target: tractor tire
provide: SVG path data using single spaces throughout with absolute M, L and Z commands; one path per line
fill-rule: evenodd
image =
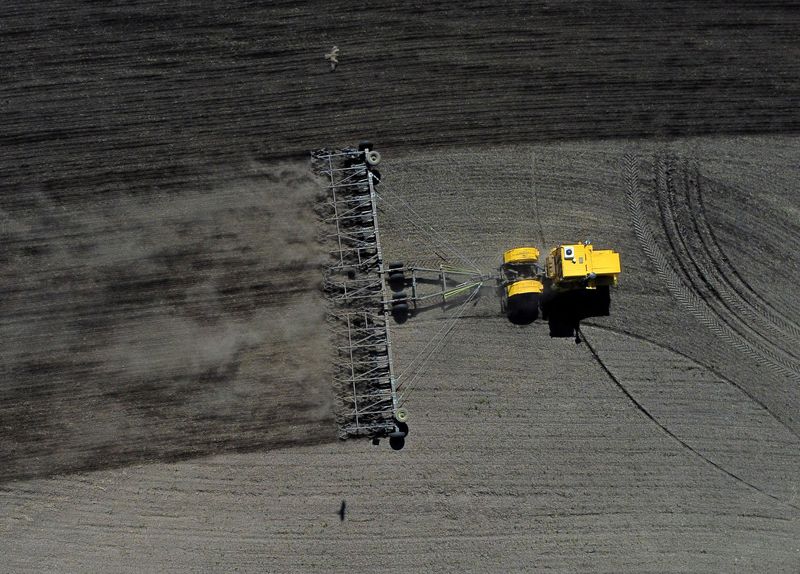
M 366 140 L 368 141 L 363 141 L 359 143 L 358 147 L 358 151 L 362 152 L 368 149 L 370 150 L 373 149 L 373 145 L 370 141 Z
M 400 438 L 390 437 L 390 445 L 393 450 L 401 450 L 405 445 L 405 440 L 404 438 Z
M 370 166 L 375 166 L 379 164 L 381 159 L 381 156 L 379 152 L 370 150 L 365 153 L 365 159 L 366 163 Z
M 513 324 L 522 325 L 527 325 L 532 323 L 538 319 L 539 313 L 540 296 L 537 294 L 521 294 L 508 299 L 506 303 L 506 313 L 507 317 Z

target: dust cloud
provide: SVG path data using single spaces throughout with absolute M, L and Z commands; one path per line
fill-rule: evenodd
M 88 194 L 47 189 L 0 200 L 0 261 L 4 269 L 0 287 L 0 480 L 239 450 L 248 450 L 334 439 L 329 377 L 330 353 L 319 286 L 322 256 L 313 205 L 321 189 L 303 163 L 263 164 L 253 163 L 193 189 L 161 193 L 158 189 L 136 194 L 116 191 Z

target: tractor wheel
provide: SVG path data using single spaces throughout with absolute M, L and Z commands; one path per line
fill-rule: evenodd
M 363 141 L 359 143 L 358 147 L 358 151 L 362 152 L 368 149 L 373 149 L 373 144 L 369 141 Z
M 405 439 L 401 437 L 400 438 L 390 437 L 390 445 L 393 450 L 400 450 L 404 447 L 405 443 Z
M 379 152 L 370 150 L 365 153 L 365 159 L 366 163 L 370 166 L 374 166 L 380 164 L 381 157 Z
M 520 325 L 527 325 L 532 323 L 539 317 L 539 309 L 540 295 L 533 293 L 525 293 L 509 297 L 506 303 L 506 314 L 508 318 L 512 323 Z

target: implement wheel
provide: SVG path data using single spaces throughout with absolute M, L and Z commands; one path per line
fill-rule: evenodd
M 387 282 L 392 291 L 397 292 L 402 292 L 405 287 L 405 282 L 406 282 L 404 273 L 401 271 L 393 271 L 389 273 Z
M 408 420 L 409 416 L 407 409 L 403 408 L 398 408 L 395 414 L 395 419 L 400 423 L 404 423 Z M 407 433 L 407 425 L 405 425 L 406 431 Z
M 409 309 L 408 300 L 405 292 L 393 293 L 393 298 L 391 306 L 391 314 L 395 321 L 399 324 L 406 322 L 409 316 Z

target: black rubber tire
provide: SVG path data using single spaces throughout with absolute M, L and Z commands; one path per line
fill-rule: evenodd
M 403 272 L 391 272 L 388 276 L 387 283 L 392 291 L 397 292 L 402 292 L 405 287 L 405 276 Z
M 508 319 L 513 323 L 519 325 L 527 325 L 532 323 L 539 317 L 539 312 L 540 294 L 521 294 L 508 299 L 506 305 L 506 311 Z
M 358 145 L 358 151 L 362 152 L 367 149 L 372 150 L 373 146 L 372 142 L 371 142 L 367 140 L 360 142 Z
M 401 324 L 405 323 L 408 319 L 410 315 L 408 305 L 405 303 L 400 303 L 393 306 L 391 314 L 396 323 Z
M 390 270 L 403 268 L 404 266 L 405 265 L 401 262 L 390 262 L 388 266 L 389 271 Z
M 401 450 L 405 445 L 405 439 L 403 438 L 394 438 L 390 437 L 390 445 L 393 450 Z
M 399 324 L 405 323 L 409 317 L 409 307 L 407 295 L 403 290 L 401 292 L 393 294 L 391 308 L 391 314 L 395 321 Z

